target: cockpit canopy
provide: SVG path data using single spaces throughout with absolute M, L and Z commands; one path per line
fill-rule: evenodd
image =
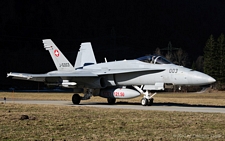
M 137 60 L 148 63 L 157 64 L 172 64 L 170 61 L 163 57 L 158 55 L 148 55 L 146 56 L 142 56 L 144 57 L 137 58 Z

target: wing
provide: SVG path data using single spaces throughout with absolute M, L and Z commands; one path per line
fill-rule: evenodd
M 68 77 L 74 78 L 79 77 L 97 77 L 100 75 L 120 74 L 126 73 L 141 72 L 145 72 L 149 74 L 150 73 L 156 73 L 164 71 L 166 69 L 151 69 L 147 68 L 127 69 L 106 69 L 102 68 L 104 69 L 91 70 L 87 70 L 72 72 L 59 72 L 57 71 L 51 72 L 44 74 L 37 74 L 23 73 L 19 73 L 13 72 L 7 73 L 7 77 L 11 77 L 14 79 L 29 80 L 34 81 L 38 81 L 42 82 L 46 79 L 44 78 L 49 78 Z

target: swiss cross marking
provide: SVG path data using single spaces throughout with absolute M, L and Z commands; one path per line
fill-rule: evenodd
M 59 51 L 58 50 L 54 50 L 54 53 L 57 58 L 59 55 Z

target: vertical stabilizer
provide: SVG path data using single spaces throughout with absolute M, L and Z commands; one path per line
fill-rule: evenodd
M 71 64 L 58 48 L 53 42 L 51 39 L 44 39 L 43 41 L 44 47 L 47 51 L 48 50 L 54 62 L 57 69 L 57 70 L 62 71 L 69 71 L 74 70 L 73 66 Z
M 94 53 L 90 42 L 85 42 L 87 43 L 82 43 L 80 48 L 78 52 L 75 64 L 75 69 L 78 69 L 83 67 L 87 65 L 96 64 L 96 61 Z

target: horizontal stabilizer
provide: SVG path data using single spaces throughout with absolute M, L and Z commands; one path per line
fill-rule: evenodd
M 90 72 L 77 71 L 77 72 L 70 73 L 58 72 L 51 72 L 44 74 L 37 74 L 21 73 L 11 72 L 7 74 L 7 77 L 12 77 L 14 79 L 19 79 L 26 80 L 37 81 L 41 82 L 45 80 L 45 78 L 49 78 L 64 77 L 69 77 L 73 78 L 74 76 L 74 78 L 79 77 L 97 77 L 99 76 Z

